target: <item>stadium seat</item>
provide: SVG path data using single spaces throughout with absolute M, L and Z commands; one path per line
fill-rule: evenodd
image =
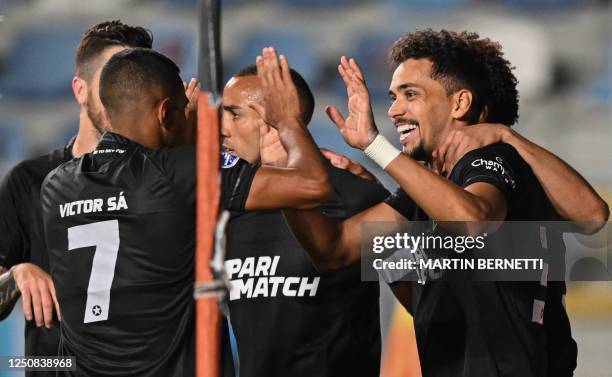
M 432 12 L 453 10 L 461 7 L 470 5 L 473 1 L 471 0 L 388 0 L 389 5 L 394 8 L 400 10 L 418 9 L 420 11 L 428 11 Z
M 590 85 L 590 90 L 596 102 L 600 103 L 603 105 L 612 106 L 612 44 L 610 44 L 605 51 L 602 61 L 602 68 L 594 78 Z
M 11 122 L 9 123 L 4 120 L 0 120 L 0 160 L 7 162 L 15 162 L 26 157 L 29 151 L 29 147 L 24 133 L 23 128 L 19 122 Z
M 0 77 L 0 91 L 5 97 L 35 99 L 70 96 L 71 90 L 71 80 L 74 73 L 74 60 L 75 50 L 83 31 L 74 27 L 64 28 L 54 26 L 47 28 L 40 28 L 22 31 L 16 36 L 12 50 L 8 53 L 5 64 L 5 68 Z
M 11 10 L 9 9 L 15 6 L 18 5 L 19 1 L 20 0 L 4 0 L 0 1 L 0 11 L 4 14 L 9 12 L 6 12 Z
M 501 0 L 501 4 L 510 8 L 517 9 L 523 9 L 527 11 L 532 11 L 540 9 L 545 10 L 560 10 L 571 9 L 576 7 L 581 3 L 576 0 Z
M 319 70 L 319 61 L 312 47 L 314 43 L 303 33 L 299 33 L 287 31 L 268 30 L 254 32 L 245 37 L 239 49 L 239 53 L 231 66 L 233 72 L 247 65 L 255 63 L 256 56 L 261 54 L 262 48 L 269 46 L 273 46 L 282 54 L 286 55 L 289 61 L 289 64 L 303 76 L 309 84 L 314 85 L 318 78 Z
M 326 8 L 352 5 L 360 1 L 353 0 L 281 0 L 280 2 L 284 5 L 288 6 L 309 8 L 310 9 L 316 7 Z
M 188 26 L 178 27 L 170 27 L 163 25 L 154 25 L 150 28 L 154 36 L 153 48 L 161 52 L 169 57 L 178 65 L 181 70 L 181 76 L 185 81 L 189 81 L 191 77 L 196 77 L 197 71 L 197 48 L 196 31 Z
M 198 3 L 198 0 L 160 0 L 160 3 L 170 6 L 187 7 L 192 7 L 195 9 Z
M 182 7 L 186 8 L 197 9 L 199 1 L 197 0 L 159 0 L 160 3 L 166 5 L 174 7 Z M 222 0 L 222 6 L 225 8 L 241 4 L 246 2 L 248 0 Z

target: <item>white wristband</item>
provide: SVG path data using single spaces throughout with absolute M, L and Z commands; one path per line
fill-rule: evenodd
M 379 133 L 369 146 L 364 149 L 364 153 L 381 167 L 381 168 L 386 169 L 387 165 L 398 156 L 401 152 L 386 139 L 383 135 Z

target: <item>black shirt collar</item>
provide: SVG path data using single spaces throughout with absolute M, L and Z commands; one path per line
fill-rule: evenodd
M 65 161 L 68 161 L 74 158 L 73 151 L 74 144 L 76 139 L 76 135 L 75 135 L 70 138 L 70 140 L 64 145 L 63 156 Z
M 123 148 L 144 147 L 140 144 L 119 134 L 108 131 L 103 134 L 97 146 L 96 145 L 96 150 L 100 150 L 105 149 L 123 147 Z

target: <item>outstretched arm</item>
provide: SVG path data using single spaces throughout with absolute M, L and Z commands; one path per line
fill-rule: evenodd
M 383 221 L 396 224 L 407 219 L 384 202 L 370 208 L 340 223 L 333 221 L 316 209 L 303 211 L 295 210 L 288 210 L 284 211 L 285 218 L 295 236 L 302 245 L 316 268 L 320 270 L 335 270 L 349 265 L 361 259 L 361 231 L 363 222 L 372 221 Z M 396 297 L 407 310 L 412 313 L 412 292 L 414 283 L 410 281 L 397 281 L 390 284 L 390 288 Z M 391 226 L 386 229 L 386 234 L 392 234 L 398 232 L 400 228 Z
M 609 217 L 609 209 L 607 204 L 581 175 L 561 159 L 552 153 L 530 141 L 511 128 L 496 124 L 481 124 L 454 129 L 434 153 L 434 164 L 442 174 L 450 172 L 453 166 L 469 151 L 488 145 L 500 142 L 511 144 L 529 165 L 545 191 L 554 208 L 561 218 L 573 222 L 577 231 L 586 234 L 593 234 L 604 226 Z
M 317 207 L 333 193 L 324 163 L 324 159 L 302 120 L 297 90 L 292 80 L 287 59 L 282 54 L 278 59 L 274 48 L 265 48 L 262 56 L 257 58 L 258 77 L 262 86 L 263 99 L 261 103 L 252 102 L 250 106 L 261 116 L 262 128 L 271 127 L 277 130 L 283 147 L 288 152 L 287 168 L 264 166 L 260 167 L 254 177 L 245 206 L 246 210 L 256 210 L 286 208 L 308 209 Z
M 0 217 L 0 321 L 9 315 L 20 296 L 22 297 L 23 313 L 27 321 L 34 320 L 36 325 L 50 327 L 59 315 L 59 308 L 53 283 L 50 275 L 39 267 L 31 263 L 27 263 L 30 246 L 24 225 L 29 219 L 22 218 L 20 209 L 24 206 L 29 207 L 23 201 L 30 197 L 24 190 L 20 176 L 23 172 L 25 165 L 19 164 L 7 174 L 0 185 L 0 207 L 2 211 Z
M 361 256 L 362 223 L 370 221 L 381 221 L 397 223 L 407 220 L 401 214 L 385 203 L 380 203 L 342 222 L 337 222 L 322 214 L 318 209 L 308 210 L 284 210 L 285 218 L 296 238 L 305 249 L 314 265 L 321 270 L 332 270 L 347 266 L 359 260 Z M 396 228 L 391 227 L 386 231 L 390 234 L 397 232 Z

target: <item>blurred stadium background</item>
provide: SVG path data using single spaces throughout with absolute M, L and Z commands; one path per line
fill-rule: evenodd
M 331 104 L 346 108 L 345 90 L 336 72 L 339 56 L 345 54 L 355 57 L 363 66 L 373 97 L 378 124 L 392 140 L 397 139 L 385 116 L 388 105 L 387 90 L 392 69 L 386 64 L 387 49 L 395 38 L 411 30 L 430 27 L 435 29 L 470 30 L 500 41 L 520 80 L 520 120 L 516 127 L 523 134 L 561 156 L 585 176 L 610 202 L 612 189 L 612 9 L 609 0 L 381 0 L 224 0 L 222 42 L 226 77 L 244 65 L 252 63 L 263 46 L 272 45 L 288 56 L 290 63 L 304 75 L 314 89 L 317 105 L 311 128 L 320 145 L 344 153 L 363 162 L 392 189 L 394 185 L 358 153 L 347 148 L 323 111 L 324 105 Z M 77 41 L 88 27 L 103 20 L 116 19 L 150 28 L 154 35 L 154 47 L 172 57 L 179 64 L 186 82 L 196 73 L 197 14 L 195 0 L 0 0 L 0 178 L 19 160 L 40 154 L 64 144 L 75 133 L 78 122 L 78 109 L 70 88 Z M 575 336 L 579 344 L 579 362 L 576 376 L 587 377 L 611 376 L 612 366 L 612 285 L 608 283 L 572 283 L 569 288 L 567 300 Z M 19 307 L 12 316 L 0 323 L 0 355 L 20 355 L 23 351 L 23 317 Z M 384 286 L 381 307 L 385 339 L 393 316 L 393 300 Z M 14 376 L 18 374 L 0 371 L 0 376 Z

